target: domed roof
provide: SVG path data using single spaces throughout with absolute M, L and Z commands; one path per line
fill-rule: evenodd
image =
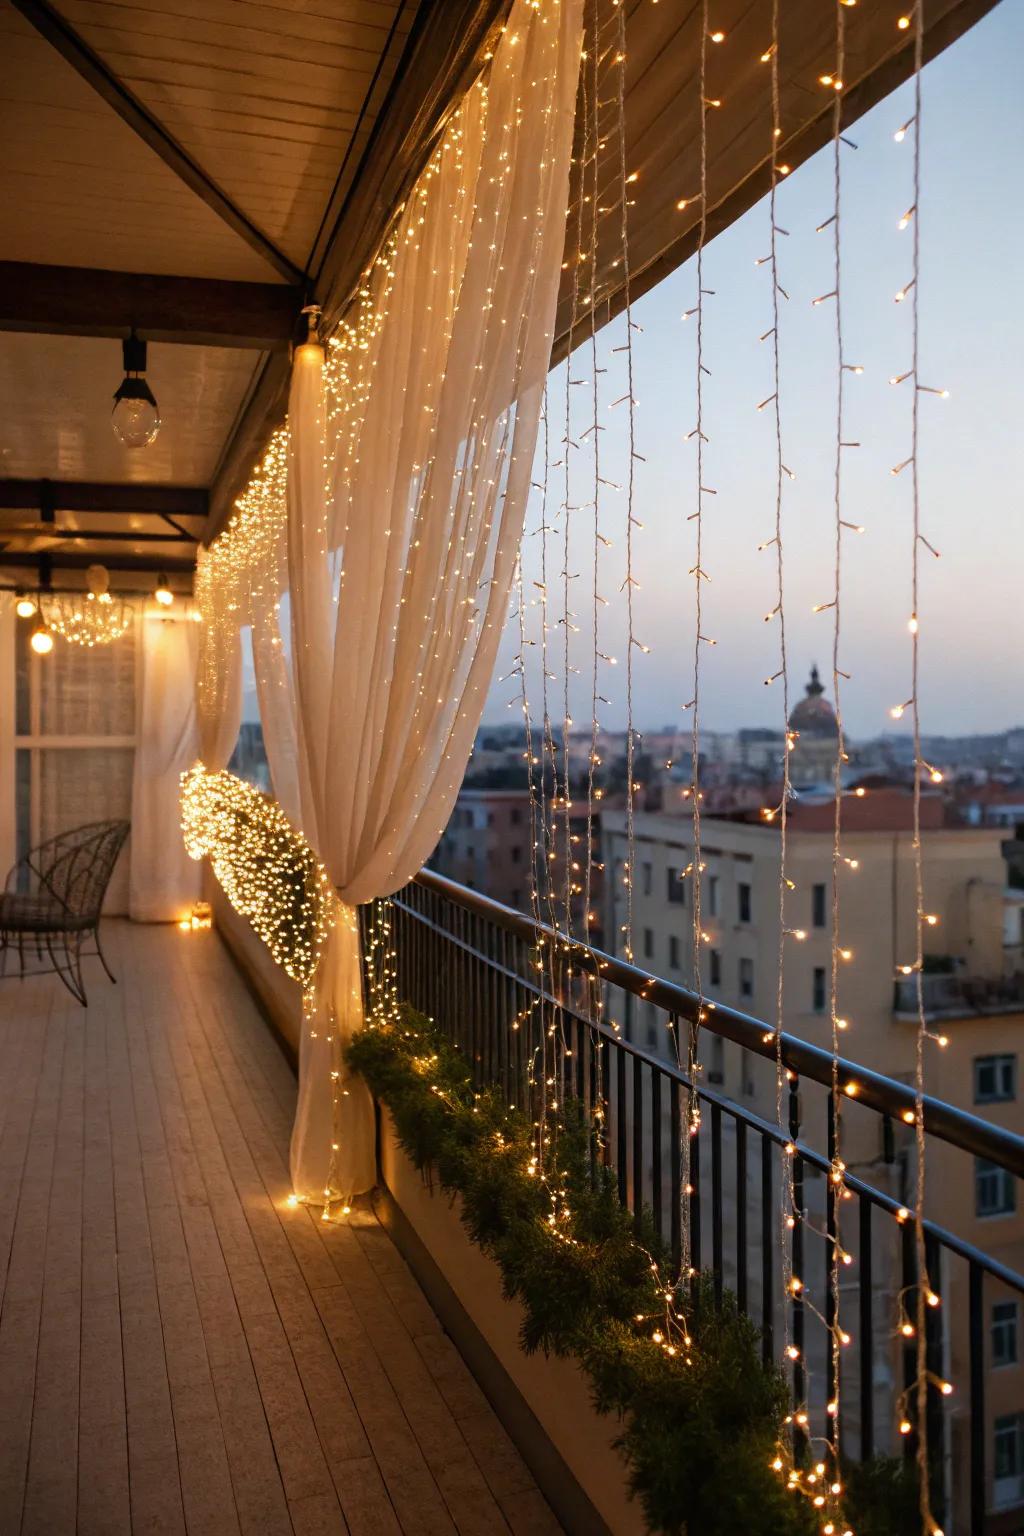
M 789 723 L 791 730 L 804 735 L 837 739 L 838 728 L 833 707 L 825 697 L 817 666 L 811 668 L 810 680 L 806 687 L 806 697 L 798 702 L 790 714 Z

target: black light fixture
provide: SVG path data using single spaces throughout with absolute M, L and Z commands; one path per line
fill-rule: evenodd
M 173 604 L 174 596 L 166 574 L 160 572 L 153 595 L 156 602 L 164 607 L 169 607 Z
M 125 376 L 114 396 L 112 423 L 114 434 L 123 445 L 130 448 L 144 447 L 153 442 L 159 431 L 161 423 L 157 402 L 144 377 L 147 365 L 147 343 L 137 337 L 133 328 L 130 335 L 122 344 Z

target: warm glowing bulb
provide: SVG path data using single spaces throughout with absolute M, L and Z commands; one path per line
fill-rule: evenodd
M 15 608 L 18 617 L 25 619 L 32 617 L 36 610 L 36 605 L 34 600 L 30 597 L 21 593 L 16 600 Z
M 725 33 L 720 30 L 710 33 L 710 40 L 717 44 L 723 42 L 725 38 Z
M 166 575 L 160 573 L 154 593 L 155 602 L 165 607 L 172 605 L 174 600 L 174 595 L 169 585 Z
M 899 17 L 897 25 L 900 30 L 908 30 L 911 24 L 910 16 L 904 15 Z
M 33 630 L 30 639 L 31 648 L 36 654 L 43 655 L 49 654 L 53 648 L 53 636 L 41 621 Z

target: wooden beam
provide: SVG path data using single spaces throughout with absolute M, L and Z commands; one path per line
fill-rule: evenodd
M 26 509 L 76 512 L 154 514 L 206 518 L 208 510 L 208 491 L 203 488 L 148 484 L 105 483 L 18 479 L 0 479 L 0 509 Z
M 333 326 L 346 308 L 362 272 L 380 246 L 396 210 L 413 186 L 452 108 L 479 73 L 496 29 L 511 7 L 509 0 L 435 0 L 420 6 L 389 89 L 345 197 L 334 218 L 323 255 L 315 271 L 315 287 L 328 329 Z
M 141 274 L 0 260 L 0 330 L 44 334 L 125 337 L 133 326 L 142 338 L 154 341 L 264 350 L 287 350 L 304 297 L 301 286 Z
M 197 537 L 183 531 L 139 532 L 129 529 L 80 529 L 63 526 L 29 526 L 19 525 L 11 527 L 0 526 L 0 544 L 7 540 L 41 538 L 102 543 L 119 542 L 133 545 L 143 543 L 183 544 L 196 544 L 200 542 Z
M 193 574 L 195 561 L 166 555 L 121 555 L 116 553 L 106 554 L 103 561 L 98 561 L 96 553 L 77 553 L 50 550 L 42 553 L 6 552 L 0 550 L 0 569 L 39 569 L 42 560 L 49 560 L 53 569 L 86 570 L 93 564 L 104 563 L 112 574 L 118 571 L 137 571 Z
M 16 9 L 62 56 L 141 139 L 211 209 L 276 271 L 292 284 L 302 284 L 305 275 L 236 204 L 64 18 L 47 0 L 13 0 Z

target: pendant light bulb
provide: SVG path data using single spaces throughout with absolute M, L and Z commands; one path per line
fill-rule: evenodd
M 52 651 L 54 642 L 52 634 L 41 619 L 33 629 L 30 638 L 30 644 L 33 651 L 39 655 L 47 655 Z
M 166 574 L 162 573 L 158 577 L 156 587 L 153 594 L 156 602 L 165 607 L 169 607 L 173 604 L 174 598 L 173 592 L 170 588 Z
M 19 590 L 16 594 L 15 601 L 15 610 L 18 617 L 25 619 L 32 617 L 36 610 L 35 600 L 27 594 Z
M 147 364 L 147 343 L 137 338 L 133 329 L 130 336 L 122 344 L 125 376 L 114 396 L 112 423 L 114 434 L 122 445 L 129 448 L 145 447 L 154 441 L 160 429 L 161 423 L 157 402 L 144 377 Z

